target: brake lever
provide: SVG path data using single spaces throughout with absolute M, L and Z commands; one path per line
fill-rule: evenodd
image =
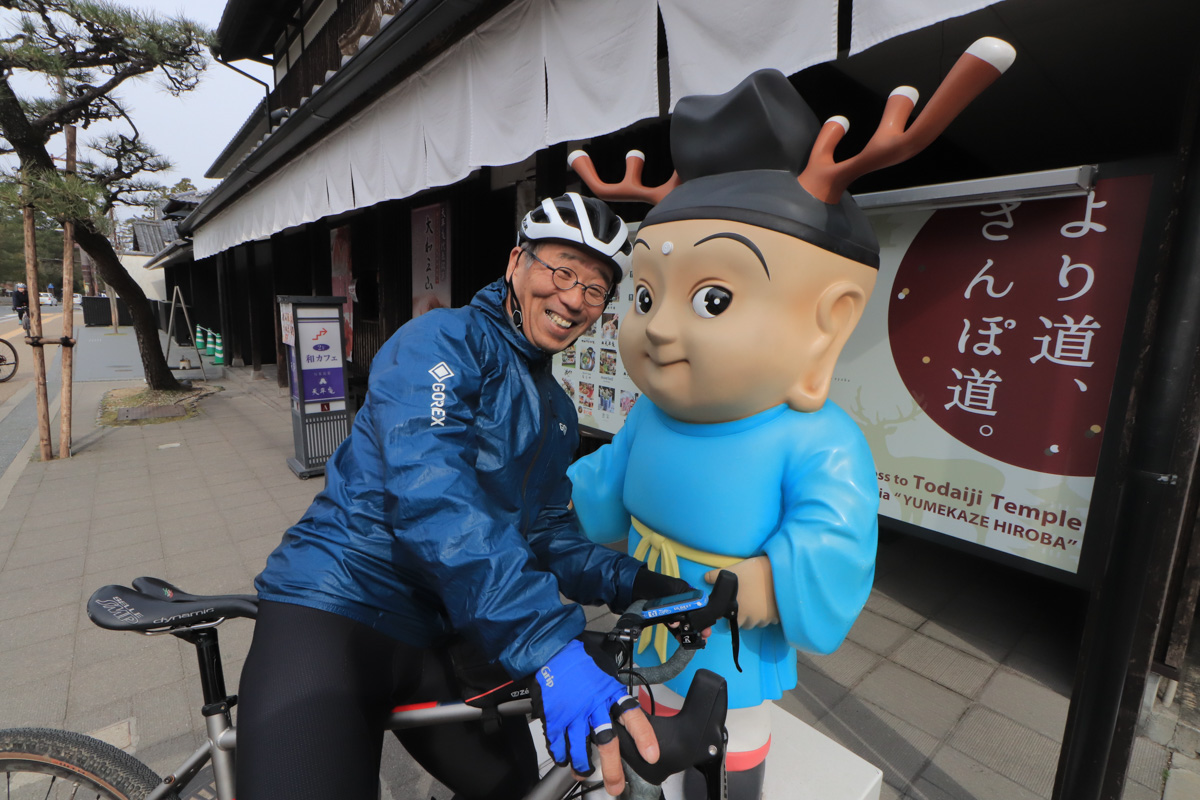
M 738 611 L 736 600 L 733 602 L 729 612 L 726 616 L 729 624 L 731 635 L 731 647 L 734 664 L 739 673 L 743 671 L 739 662 L 740 643 L 738 623 L 737 621 Z

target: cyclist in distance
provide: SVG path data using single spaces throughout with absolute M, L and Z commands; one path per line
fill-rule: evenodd
M 29 300 L 26 284 L 18 282 L 16 285 L 11 298 L 12 302 L 12 308 L 18 317 L 18 321 L 28 330 L 25 320 L 29 312 L 28 304 Z
M 612 726 L 624 723 L 647 761 L 657 761 L 659 748 L 647 719 L 612 673 L 613 663 L 583 646 L 584 611 L 559 597 L 620 610 L 635 600 L 671 595 L 691 588 L 685 582 L 649 571 L 640 561 L 590 542 L 579 529 L 566 472 L 578 443 L 576 410 L 550 371 L 550 356 L 568 347 L 598 320 L 627 267 L 630 252 L 626 224 L 601 201 L 571 193 L 544 201 L 525 217 L 502 278 L 481 290 L 465 308 L 433 310 L 406 323 L 381 349 L 372 363 L 368 393 L 350 434 L 326 465 L 326 486 L 272 554 L 255 582 L 261 604 L 240 687 L 237 778 L 240 798 L 375 798 L 385 716 L 395 704 L 455 698 L 454 661 L 498 662 L 511 677 L 537 676 L 532 695 L 555 761 L 589 774 L 588 737 L 600 744 L 600 765 L 609 794 L 619 794 L 624 782 Z M 462 798 L 522 797 L 538 778 L 534 744 L 523 718 L 516 717 L 396 734 L 416 760 Z

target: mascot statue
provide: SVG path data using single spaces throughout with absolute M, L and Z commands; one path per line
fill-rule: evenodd
M 709 668 L 726 678 L 729 690 L 729 796 L 740 800 L 760 797 L 770 742 L 769 703 L 797 684 L 796 650 L 827 655 L 841 644 L 869 596 L 875 571 L 878 489 L 872 455 L 857 425 L 827 398 L 836 360 L 866 306 L 879 269 L 879 247 L 867 220 L 847 191 L 852 179 L 907 159 L 924 148 L 1013 61 L 1014 51 L 1007 43 L 987 37 L 970 46 L 907 131 L 917 92 L 901 86 L 888 99 L 879 128 L 861 153 L 838 163 L 832 153 L 849 126 L 843 117 L 820 123 L 783 74 L 773 70 L 757 71 L 724 95 L 683 97 L 672 117 L 670 142 L 676 173 L 659 188 L 641 185 L 642 154 L 631 152 L 621 184 L 601 182 L 587 155 L 573 152 L 570 164 L 599 198 L 653 203 L 633 242 L 633 307 L 622 316 L 618 343 L 626 370 L 643 394 L 613 441 L 571 467 L 574 506 L 588 535 L 596 541 L 628 540 L 629 551 L 659 571 L 704 588 L 722 568 L 738 574 L 742 672 L 734 668 L 727 624 L 721 622 L 686 671 L 656 695 L 656 713 L 673 713 L 697 668 Z M 650 666 L 668 658 L 676 643 L 661 626 L 639 644 L 637 662 Z M 686 775 L 684 796 L 705 796 Z

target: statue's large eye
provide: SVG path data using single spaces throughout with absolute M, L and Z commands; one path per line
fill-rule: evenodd
M 701 318 L 712 318 L 724 312 L 729 308 L 733 295 L 725 289 L 715 286 L 706 286 L 697 291 L 692 299 L 692 308 Z
M 649 291 L 646 287 L 642 286 L 636 289 L 635 296 L 635 307 L 638 314 L 646 314 L 652 308 L 653 301 Z

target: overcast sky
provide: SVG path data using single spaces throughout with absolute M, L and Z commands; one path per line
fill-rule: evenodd
M 202 177 L 264 96 L 265 87 L 212 60 L 197 89 L 176 98 L 160 88 L 155 77 L 125 83 L 118 93 L 126 102 L 144 140 L 174 164 L 172 172 L 160 174 L 159 181 L 170 186 L 186 176 L 200 188 L 210 188 L 220 183 Z M 227 0 L 114 0 L 117 4 L 147 10 L 163 16 L 184 16 L 213 30 L 218 27 Z M 272 83 L 270 67 L 252 62 L 240 61 L 234 65 L 268 83 Z M 80 145 L 92 137 L 93 131 L 80 131 Z M 62 143 L 52 143 L 52 152 L 61 155 Z

